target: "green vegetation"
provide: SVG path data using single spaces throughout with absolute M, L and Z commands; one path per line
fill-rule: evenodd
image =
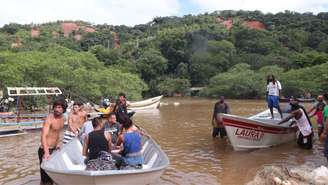
M 143 95 L 149 96 L 160 94 L 170 95 L 187 93 L 190 87 L 207 87 L 201 92 L 204 96 L 215 97 L 220 94 L 233 98 L 263 98 L 265 94 L 266 75 L 273 72 L 283 85 L 283 95 L 288 96 L 292 95 L 301 96 L 308 92 L 316 94 L 328 91 L 328 13 L 320 13 L 316 15 L 309 13 L 299 13 L 287 11 L 275 14 L 264 14 L 258 11 L 221 11 L 196 16 L 188 15 L 181 17 L 156 17 L 151 22 L 132 27 L 104 25 L 91 25 L 85 22 L 66 22 L 72 25 L 64 25 L 61 21 L 39 25 L 21 25 L 13 23 L 5 25 L 0 29 L 0 89 L 9 86 L 57 86 L 64 89 L 92 99 L 96 99 L 101 96 L 116 95 L 120 92 L 126 92 L 130 99 L 139 99 Z M 32 35 L 31 29 L 38 31 Z

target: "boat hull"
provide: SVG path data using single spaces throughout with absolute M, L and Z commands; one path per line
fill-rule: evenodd
M 84 184 L 97 185 L 112 185 L 116 184 L 133 185 L 144 185 L 156 182 L 169 164 L 169 161 L 166 155 L 155 142 L 151 137 L 144 135 L 143 138 L 143 146 L 141 152 L 144 158 L 145 163 L 141 169 L 94 171 L 89 171 L 85 170 L 84 158 L 82 155 L 82 146 L 78 139 L 73 139 L 60 150 L 55 152 L 51 155 L 49 160 L 43 162 L 41 166 L 55 182 L 59 185 Z
M 132 102 L 128 102 L 129 106 L 129 108 L 133 108 L 142 107 L 148 106 L 160 101 L 163 96 L 161 96 L 163 95 L 152 98 L 140 101 Z
M 59 185 L 85 184 L 92 185 L 116 185 L 120 184 L 125 185 L 144 185 L 156 182 L 165 170 L 159 170 L 159 171 L 137 174 L 125 174 L 117 175 L 105 176 L 107 175 L 99 176 L 90 176 L 84 175 L 70 174 L 68 178 L 67 174 L 66 174 L 50 172 L 47 172 L 50 177 Z
M 297 129 L 295 126 L 291 127 L 288 126 L 289 122 L 282 125 L 281 126 L 277 125 L 277 120 L 272 123 L 248 118 L 225 114 L 223 116 L 223 123 L 230 141 L 234 149 L 234 150 L 238 151 L 251 149 L 266 148 L 284 143 L 295 140 L 295 137 Z
M 160 101 L 157 101 L 157 102 L 150 104 L 146 106 L 134 107 L 130 107 L 129 105 L 128 110 L 137 111 L 143 110 L 156 109 L 159 107 Z

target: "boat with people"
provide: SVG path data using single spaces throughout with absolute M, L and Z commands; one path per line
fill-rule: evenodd
M 141 152 L 144 159 L 144 163 L 141 169 L 130 169 L 95 171 L 86 170 L 86 166 L 84 162 L 84 157 L 82 154 L 82 146 L 80 141 L 76 138 L 51 155 L 49 160 L 43 162 L 41 166 L 54 181 L 58 185 L 84 184 L 95 185 L 112 185 L 116 184 L 133 185 L 144 185 L 156 182 L 160 177 L 169 164 L 169 160 L 167 156 L 152 138 L 147 135 L 142 135 L 142 142 L 143 144 Z
M 228 114 L 222 114 L 223 124 L 225 128 L 230 142 L 234 150 L 238 151 L 252 149 L 267 148 L 273 146 L 282 144 L 296 139 L 296 134 L 297 128 L 295 125 L 291 127 L 288 125 L 292 122 L 290 121 L 278 126 L 278 122 L 281 121 L 280 116 L 277 111 L 274 111 L 274 115 L 275 119 L 271 119 L 271 114 L 269 109 L 248 118 L 240 116 Z M 284 117 L 288 115 L 285 113 Z

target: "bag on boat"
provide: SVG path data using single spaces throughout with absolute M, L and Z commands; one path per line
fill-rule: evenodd
M 116 164 L 115 166 L 115 161 L 110 153 L 103 151 L 102 150 L 99 154 L 99 157 L 96 159 L 90 160 L 88 161 L 86 166 L 86 170 L 93 171 L 100 171 L 109 170 L 113 170 L 117 169 Z

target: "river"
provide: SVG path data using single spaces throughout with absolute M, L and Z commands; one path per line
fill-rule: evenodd
M 258 170 L 265 165 L 286 165 L 291 166 L 305 164 L 317 166 L 326 163 L 322 153 L 323 148 L 316 138 L 313 151 L 307 151 L 297 148 L 296 142 L 291 142 L 283 145 L 270 148 L 243 152 L 235 152 L 229 144 L 226 139 L 212 138 L 211 133 L 212 129 L 211 124 L 211 117 L 215 100 L 202 99 L 198 98 L 169 98 L 162 101 L 168 103 L 168 105 L 161 106 L 159 110 L 143 112 L 137 112 L 133 118 L 134 122 L 142 127 L 149 133 L 168 155 L 171 164 L 156 184 L 165 185 L 193 185 L 206 184 L 210 185 L 221 184 L 244 184 L 252 180 Z M 33 131 L 25 135 L 8 138 L 0 138 L 0 184 L 39 184 L 39 167 L 37 155 L 37 150 L 40 143 L 40 131 Z M 264 100 L 227 100 L 233 114 L 248 116 L 262 111 L 267 108 Z M 181 103 L 175 107 L 174 102 Z

